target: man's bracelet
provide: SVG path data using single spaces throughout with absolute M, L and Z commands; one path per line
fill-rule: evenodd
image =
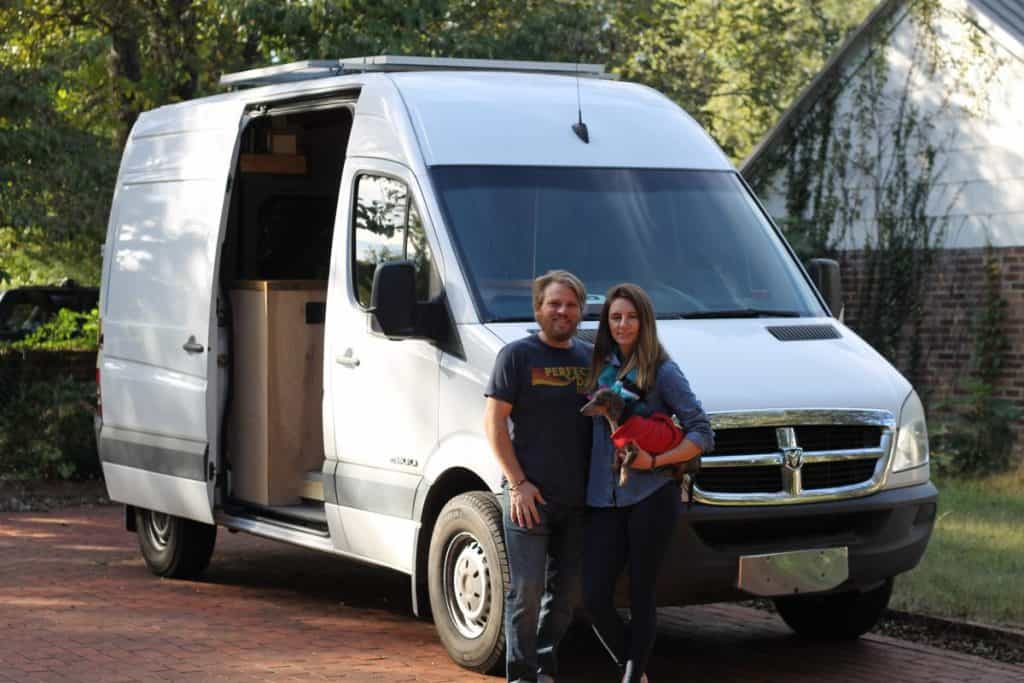
M 651 468 L 649 469 L 653 470 L 657 469 L 657 455 L 652 455 L 651 458 Z
M 509 485 L 509 489 L 513 491 L 515 490 L 520 486 L 528 480 L 525 477 Z

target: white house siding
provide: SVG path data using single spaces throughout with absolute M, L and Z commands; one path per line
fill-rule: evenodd
M 1019 0 L 945 0 L 938 25 L 942 46 L 967 75 L 959 85 L 952 71 L 924 74 L 919 57 L 908 93 L 933 126 L 929 140 L 938 150 L 938 175 L 927 209 L 927 215 L 949 219 L 940 254 L 927 289 L 926 318 L 918 334 L 924 352 L 914 380 L 934 401 L 949 397 L 968 373 L 973 347 L 970 323 L 982 304 L 984 246 L 991 243 L 1002 273 L 1001 295 L 1009 304 L 1006 328 L 1011 343 L 998 393 L 1024 407 L 1024 3 Z M 786 218 L 787 168 L 769 171 L 771 159 L 787 158 L 793 133 L 821 100 L 826 85 L 840 84 L 835 120 L 840 126 L 855 105 L 855 85 L 869 53 L 884 49 L 889 71 L 887 106 L 894 111 L 922 33 L 909 9 L 914 0 L 890 1 L 879 8 L 874 26 L 879 32 L 864 31 L 851 41 L 750 157 L 742 170 L 754 183 L 769 211 L 783 224 Z M 848 169 L 845 187 L 862 212 L 839 241 L 848 312 L 856 310 L 866 237 L 874 232 L 875 220 L 872 181 L 891 158 L 891 129 L 884 122 L 873 131 L 877 136 L 859 142 L 878 146 L 884 153 L 867 175 Z M 967 20 L 981 30 L 981 41 L 971 44 Z M 1024 425 L 1018 425 L 1017 455 L 1024 456 Z M 908 358 L 895 358 L 896 367 L 907 368 Z
M 927 211 L 932 216 L 949 216 L 950 229 L 946 246 L 954 248 L 981 247 L 988 241 L 997 246 L 1024 246 L 1024 62 L 990 33 L 982 61 L 972 54 L 962 12 L 947 12 L 938 22 L 943 44 L 956 64 L 974 64 L 973 72 L 964 81 L 978 85 L 975 96 L 961 89 L 952 91 L 956 77 L 946 72 L 929 77 L 917 67 L 910 82 L 909 95 L 934 128 L 930 140 L 939 149 L 938 164 L 942 169 Z M 890 116 L 894 116 L 920 30 L 909 14 L 902 12 L 885 48 L 890 74 L 886 98 Z M 847 186 L 853 196 L 861 198 L 862 220 L 854 224 L 839 245 L 845 249 L 861 249 L 874 221 L 870 181 L 849 168 Z M 878 45 L 868 44 L 858 54 L 848 55 L 846 70 L 851 81 L 837 102 L 837 122 L 846 119 L 854 106 L 853 85 L 868 49 L 878 49 Z M 785 173 L 780 170 L 765 199 L 776 218 L 785 218 Z M 879 160 L 882 165 L 890 161 L 884 150 L 892 150 L 885 124 L 877 130 L 883 138 L 858 141 L 873 146 L 879 143 L 884 155 Z M 989 23 L 988 28 L 1007 41 L 1009 35 Z M 994 70 L 995 76 L 980 86 L 979 79 Z M 987 26 L 980 13 L 974 12 L 980 26 Z M 988 63 L 983 60 L 1000 60 L 997 68 Z

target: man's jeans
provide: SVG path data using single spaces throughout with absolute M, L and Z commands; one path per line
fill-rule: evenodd
M 581 604 L 581 570 L 585 508 L 561 505 L 553 502 L 538 507 L 542 522 L 531 529 L 517 526 L 509 517 L 509 496 L 507 488 L 501 498 L 506 543 L 511 579 L 505 603 L 505 623 L 507 643 L 507 681 L 536 681 L 539 673 L 554 677 L 557 672 L 556 648 L 570 625 L 574 609 Z

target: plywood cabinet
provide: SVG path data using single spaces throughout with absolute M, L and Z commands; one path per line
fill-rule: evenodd
M 233 319 L 233 392 L 228 443 L 233 497 L 265 505 L 287 505 L 299 503 L 307 471 L 321 469 L 324 458 L 322 420 L 323 322 L 314 315 L 326 300 L 326 283 L 319 281 L 241 281 L 235 283 L 230 293 Z

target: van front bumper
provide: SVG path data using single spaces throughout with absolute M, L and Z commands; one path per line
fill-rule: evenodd
M 833 590 L 867 589 L 886 579 L 914 568 L 923 556 L 934 524 L 938 492 L 930 482 L 925 484 L 883 491 L 867 496 L 848 500 L 780 506 L 722 507 L 696 503 L 684 509 L 658 579 L 657 596 L 660 605 L 678 605 L 740 600 L 754 597 L 738 588 L 740 557 L 812 549 L 848 548 L 848 578 Z

